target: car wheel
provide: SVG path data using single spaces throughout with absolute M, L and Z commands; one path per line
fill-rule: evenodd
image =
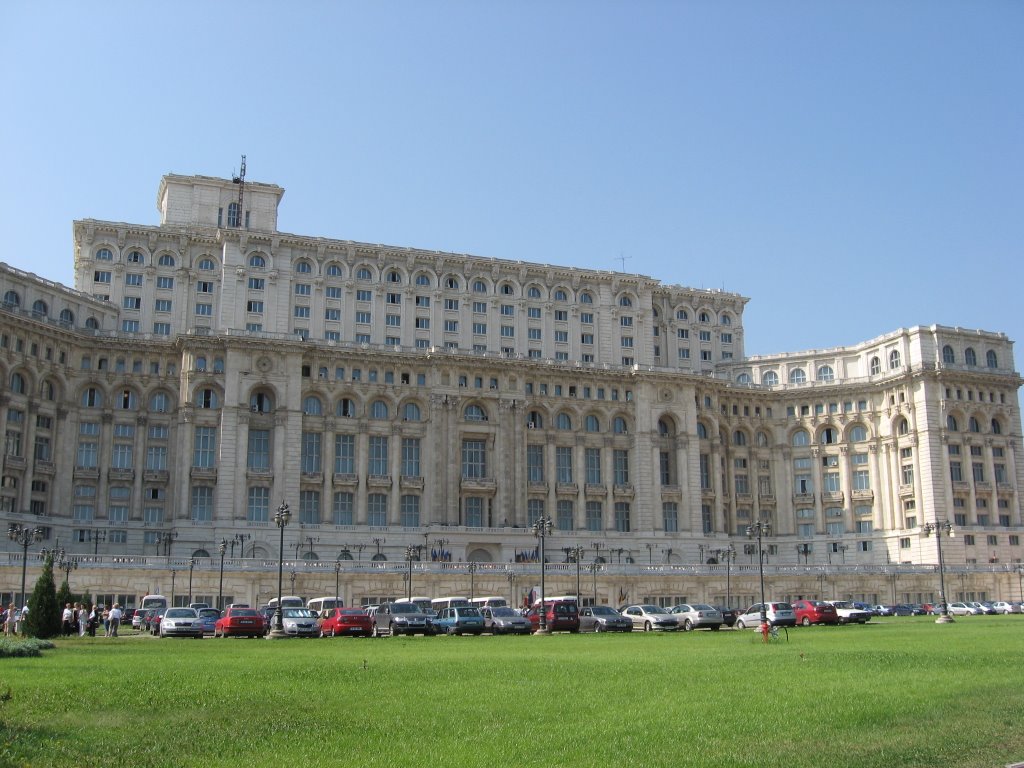
M 597 632 L 602 632 L 606 631 L 606 630 L 602 624 L 598 622 L 594 626 L 594 631 Z
M 746 628 L 745 624 L 742 620 L 738 620 L 734 623 L 736 628 L 741 630 Z
M 801 622 L 802 626 L 807 627 L 809 627 L 811 624 L 810 618 L 806 616 L 802 618 Z
M 719 631 L 721 627 L 721 625 L 714 625 L 710 627 L 712 631 Z
M 389 624 L 389 634 L 392 638 L 396 636 L 401 633 L 397 633 L 393 624 Z
M 646 621 L 644 627 L 644 631 L 650 632 L 653 629 L 650 621 Z
M 684 631 L 691 631 L 694 629 L 692 621 L 689 619 L 685 619 L 683 627 Z

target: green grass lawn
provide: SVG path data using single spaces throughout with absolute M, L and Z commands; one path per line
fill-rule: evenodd
M 1020 668 L 1024 639 L 1024 617 L 967 617 L 949 626 L 936 626 L 930 618 L 890 618 L 862 626 L 789 630 L 790 641 L 763 645 L 754 631 L 534 637 L 467 637 L 295 640 L 160 640 L 148 636 L 60 640 L 39 658 L 0 658 L 0 693 L 10 688 L 11 699 L 0 708 L 0 766 L 85 766 L 120 763 L 136 766 L 316 764 L 465 766 L 474 765 L 1000 766 L 1024 758 L 1024 690 Z

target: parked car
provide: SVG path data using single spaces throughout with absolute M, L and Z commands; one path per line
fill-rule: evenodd
M 915 616 L 913 607 L 908 604 L 897 604 L 889 607 L 893 616 Z
M 373 636 L 391 635 L 390 636 L 421 634 L 429 635 L 434 633 L 432 623 L 416 603 L 404 602 L 406 603 L 384 603 L 378 606 L 373 615 Z
M 724 625 L 730 627 L 734 626 L 738 615 L 738 611 L 732 608 L 721 606 L 716 606 L 716 607 L 722 615 Z
M 973 601 L 968 603 L 970 605 L 978 609 L 980 615 L 994 615 L 998 612 L 993 607 L 991 603 L 978 601 Z
M 573 600 L 545 600 L 545 624 L 548 631 L 558 631 L 579 632 L 579 612 L 577 603 Z M 538 631 L 540 627 L 540 608 L 538 600 L 526 615 L 534 631 Z
M 221 618 L 216 621 L 214 637 L 244 636 L 252 638 L 262 636 L 265 630 L 263 616 L 257 610 L 249 608 L 229 608 Z
M 650 604 L 639 604 L 625 607 L 622 611 L 623 615 L 630 619 L 634 629 L 639 629 L 645 631 L 674 631 L 679 629 L 680 625 L 679 619 L 673 615 L 665 608 Z
M 298 608 L 284 607 L 282 611 L 282 623 L 284 631 L 288 636 L 305 637 L 319 637 L 319 629 L 315 612 L 306 608 Z
M 998 601 L 992 604 L 997 613 L 1006 615 L 1011 614 L 1020 614 L 1022 611 L 1021 603 L 1015 602 Z
M 827 601 L 834 606 L 838 615 L 840 624 L 845 624 L 856 623 L 863 624 L 869 622 L 873 616 L 872 613 L 856 607 L 852 601 L 832 600 Z
M 345 635 L 353 635 L 367 637 L 372 636 L 373 626 L 372 620 L 363 609 L 339 607 L 323 611 L 319 623 L 321 637 Z
M 158 609 L 150 608 L 137 613 L 133 620 L 133 628 L 138 630 L 140 632 L 149 632 L 151 619 Z
M 485 631 L 495 634 L 530 634 L 532 626 L 529 620 L 510 607 L 504 606 L 483 606 L 480 610 L 485 626 Z
M 436 621 L 438 632 L 453 635 L 471 634 L 480 635 L 484 630 L 484 620 L 477 608 L 461 606 L 443 608 L 439 611 Z
M 221 611 L 214 608 L 204 608 L 198 610 L 199 620 L 203 628 L 204 635 L 208 634 L 213 635 L 215 631 L 216 621 L 221 617 Z
M 192 608 L 184 607 L 180 608 L 167 608 L 159 625 L 159 637 L 191 637 L 197 639 L 203 639 L 203 627 L 199 619 L 199 614 L 197 610 Z
M 879 604 L 877 605 L 871 606 L 871 612 L 876 616 L 882 617 L 885 616 L 891 616 L 895 615 L 894 610 L 894 606 L 890 606 Z
M 712 606 L 704 604 L 679 604 L 670 609 L 670 613 L 676 616 L 684 631 L 689 631 L 705 627 L 717 632 L 723 624 L 722 613 Z
M 168 609 L 165 607 L 155 609 L 153 613 L 149 618 L 147 622 L 150 634 L 155 636 L 159 634 L 159 630 L 161 619 L 164 614 Z
M 585 606 L 579 610 L 580 632 L 600 632 L 619 631 L 628 632 L 633 630 L 633 624 L 630 618 L 626 617 L 610 606 L 604 605 Z
M 823 624 L 834 625 L 839 623 L 839 618 L 834 606 L 829 603 L 818 600 L 797 600 L 791 604 L 795 617 L 796 623 L 802 626 L 809 626 L 813 624 Z
M 122 610 L 121 626 L 126 626 L 129 622 L 135 629 L 134 616 L 138 611 L 134 608 L 127 608 Z
M 778 626 L 791 627 L 796 625 L 796 615 L 789 603 L 777 602 L 772 602 L 765 604 L 766 618 L 770 626 Z M 737 617 L 736 628 L 741 629 L 750 627 L 757 628 L 761 625 L 761 610 L 762 604 L 754 604 Z

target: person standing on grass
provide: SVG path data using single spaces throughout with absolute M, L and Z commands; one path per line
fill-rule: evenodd
M 72 625 L 74 621 L 74 612 L 71 603 L 66 603 L 62 613 L 61 622 L 61 635 L 66 637 L 70 635 L 72 631 Z
M 16 633 L 25 634 L 26 630 L 26 626 L 29 610 L 27 603 L 22 608 L 18 616 L 16 627 Z
M 108 618 L 109 622 L 108 627 L 108 637 L 118 637 L 118 627 L 119 627 L 122 614 L 119 603 L 115 603 L 109 613 Z
M 8 607 L 5 614 L 3 623 L 4 627 L 4 634 L 8 636 L 14 633 L 15 629 L 16 615 L 16 609 L 15 605 L 12 601 Z
M 87 631 L 90 637 L 96 637 L 96 630 L 98 623 L 98 606 L 93 605 L 89 607 L 87 622 Z

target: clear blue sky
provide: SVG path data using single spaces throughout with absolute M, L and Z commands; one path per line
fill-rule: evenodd
M 249 179 L 285 187 L 279 226 L 298 233 L 600 269 L 640 272 L 670 283 L 731 290 L 750 297 L 745 320 L 748 354 L 844 346 L 905 326 L 936 323 L 1000 331 L 1024 340 L 1021 255 L 1024 229 L 1024 2 L 526 2 L 294 3 L 259 2 L 53 3 L 14 0 L 0 8 L 0 121 L 2 260 L 65 283 L 72 281 L 72 219 L 93 218 L 155 224 L 156 187 L 164 172 L 229 176 L 247 154 Z

